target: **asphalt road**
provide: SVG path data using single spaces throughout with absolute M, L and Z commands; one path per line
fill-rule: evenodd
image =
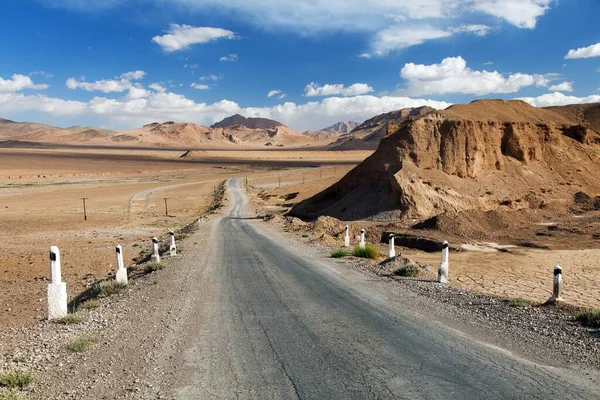
M 600 398 L 599 390 L 565 370 L 539 365 L 516 357 L 507 352 L 488 346 L 417 313 L 403 310 L 400 303 L 367 282 L 348 279 L 314 255 L 296 248 L 257 221 L 246 217 L 247 198 L 236 179 L 229 182 L 230 209 L 227 216 L 218 222 L 211 233 L 213 252 L 202 278 L 212 288 L 210 299 L 200 305 L 205 322 L 189 344 L 185 359 L 193 383 L 178 390 L 181 399 L 445 399 L 587 399 Z

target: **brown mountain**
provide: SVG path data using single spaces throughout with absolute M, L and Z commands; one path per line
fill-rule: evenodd
M 216 123 L 211 126 L 211 128 L 227 128 L 235 126 L 242 126 L 251 129 L 276 129 L 277 127 L 284 126 L 283 124 L 277 121 L 263 118 L 247 118 L 238 114 L 234 115 L 226 118 L 221 121 Z
M 250 128 L 238 124 L 222 128 L 210 128 L 192 123 L 177 123 L 173 121 L 162 123 L 155 122 L 133 130 L 113 131 L 89 127 L 76 126 L 68 128 L 60 128 L 42 124 L 17 122 L 6 120 L 0 120 L 0 141 L 5 146 L 25 146 L 24 142 L 31 143 L 53 143 L 76 144 L 146 146 L 173 147 L 187 147 L 204 146 L 229 147 L 233 145 L 246 146 L 303 146 L 316 144 L 316 140 L 295 132 L 289 128 L 274 121 L 263 124 L 267 125 L 280 124 L 270 128 Z M 257 121 L 256 127 L 263 122 Z
M 346 122 L 342 121 L 322 129 L 313 131 L 307 131 L 302 133 L 315 139 L 334 140 L 339 139 L 340 136 L 348 133 L 355 129 L 359 124 L 353 121 Z
M 394 221 L 413 219 L 422 220 L 447 213 L 474 213 L 495 210 L 535 210 L 548 207 L 565 207 L 572 203 L 574 192 L 600 194 L 600 131 L 598 127 L 599 104 L 542 109 L 533 107 L 521 101 L 484 100 L 465 105 L 454 105 L 443 111 L 435 111 L 405 122 L 393 128 L 388 124 L 388 132 L 375 153 L 360 164 L 337 183 L 311 198 L 297 204 L 291 211 L 292 215 L 310 218 L 326 215 L 348 220 L 367 218 L 375 220 Z
M 420 116 L 434 110 L 432 107 L 425 106 L 414 108 L 406 108 L 378 115 L 368 120 L 356 127 L 347 135 L 341 137 L 331 145 L 331 150 L 376 150 L 381 141 L 389 132 L 393 131 L 402 123 L 408 119 Z

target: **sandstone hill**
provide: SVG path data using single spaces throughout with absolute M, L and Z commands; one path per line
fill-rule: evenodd
M 341 137 L 331 145 L 331 150 L 376 150 L 383 137 L 395 129 L 402 123 L 408 119 L 420 116 L 434 110 L 432 107 L 425 106 L 414 108 L 406 108 L 378 115 L 355 127 L 348 135 Z
M 330 126 L 319 130 L 303 132 L 303 134 L 317 139 L 336 140 L 342 135 L 349 133 L 359 125 L 357 122 L 351 121 L 346 122 L 342 121 L 334 124 Z
M 518 212 L 519 217 L 547 209 L 566 209 L 572 206 L 575 193 L 582 192 L 595 196 L 600 194 L 600 133 L 599 125 L 600 104 L 542 109 L 533 107 L 521 101 L 484 100 L 465 105 L 456 105 L 442 111 L 434 111 L 396 126 L 387 125 L 388 132 L 376 152 L 360 164 L 337 183 L 311 198 L 298 203 L 289 213 L 296 216 L 310 218 L 326 215 L 345 220 L 368 219 L 382 221 L 428 221 L 429 225 L 461 215 L 474 223 L 480 223 L 483 217 L 499 219 L 497 211 Z
M 21 122 L 17 122 L 4 119 L 0 119 L 0 141 L 5 141 L 9 140 L 14 141 L 43 142 L 66 143 L 77 143 L 99 141 L 109 138 L 113 135 L 113 131 L 97 128 L 76 126 L 68 128 L 59 128 L 44 124 Z

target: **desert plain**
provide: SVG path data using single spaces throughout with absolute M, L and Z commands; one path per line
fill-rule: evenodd
M 116 266 L 114 247 L 120 243 L 124 248 L 126 266 L 132 267 L 149 250 L 151 237 L 156 236 L 165 240 L 169 229 L 178 230 L 193 222 L 209 209 L 219 186 L 229 178 L 237 176 L 247 177 L 249 190 L 261 216 L 274 214 L 282 216 L 295 204 L 316 194 L 337 182 L 359 163 L 370 155 L 372 151 L 327 151 L 311 149 L 265 149 L 243 150 L 199 148 L 187 153 L 179 149 L 66 146 L 57 145 L 38 148 L 0 148 L 0 240 L 3 249 L 0 253 L 0 300 L 1 330 L 27 325 L 46 318 L 45 290 L 49 277 L 48 250 L 51 245 L 60 246 L 63 262 L 63 278 L 68 284 L 70 301 L 95 282 L 113 274 Z M 450 282 L 454 286 L 510 298 L 518 297 L 537 302 L 546 301 L 552 292 L 552 268 L 556 263 L 564 267 L 564 301 L 579 306 L 600 306 L 599 276 L 596 261 L 600 256 L 600 251 L 577 235 L 565 235 L 555 238 L 536 236 L 536 232 L 559 222 L 593 229 L 599 222 L 599 215 L 556 216 L 563 221 L 551 221 L 552 216 L 541 215 L 538 223 L 511 233 L 504 231 L 496 241 L 437 234 L 440 240 L 448 239 L 456 251 L 451 252 Z M 335 248 L 341 246 L 340 225 L 317 229 L 305 222 L 298 222 L 297 237 Z M 378 236 L 391 225 L 357 220 L 348 222 L 355 233 L 362 227 L 367 228 L 367 239 L 377 245 L 383 257 L 388 246 L 380 241 Z M 439 253 L 398 247 L 403 256 L 435 267 L 439 261 Z M 393 230 L 410 231 L 407 225 L 393 225 Z M 86 198 L 87 221 L 84 219 L 82 198 Z M 167 198 L 168 215 L 164 212 Z
M 281 177 L 283 186 L 294 180 L 306 180 L 307 190 L 329 184 L 368 155 L 369 151 L 328 152 L 318 151 L 236 151 L 200 149 L 187 157 L 180 157 L 186 152 L 172 149 L 135 149 L 56 146 L 45 148 L 0 148 L 0 240 L 2 247 L 0 254 L 0 330 L 27 325 L 46 317 L 46 286 L 50 277 L 48 257 L 49 246 L 56 245 L 61 249 L 63 280 L 67 282 L 70 301 L 96 281 L 114 273 L 116 266 L 114 247 L 120 244 L 123 248 L 127 267 L 135 266 L 140 254 L 147 254 L 152 236 L 167 239 L 169 229 L 178 230 L 193 222 L 209 209 L 219 186 L 230 177 L 247 176 L 249 181 L 268 180 L 274 183 Z M 86 198 L 87 221 L 84 215 L 82 198 Z

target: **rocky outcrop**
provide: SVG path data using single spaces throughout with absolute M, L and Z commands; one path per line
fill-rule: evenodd
M 576 188 L 589 193 L 600 193 L 600 185 L 595 177 L 600 174 L 600 147 L 596 144 L 600 136 L 585 120 L 575 119 L 553 110 L 539 109 L 520 101 L 485 100 L 451 107 L 447 110 L 431 112 L 421 117 L 406 121 L 397 126 L 387 122 L 387 132 L 377 151 L 337 183 L 319 194 L 298 204 L 291 211 L 292 215 L 311 218 L 326 215 L 348 220 L 366 218 L 379 220 L 412 219 L 426 219 L 445 212 L 457 212 L 469 210 L 491 210 L 501 207 L 513 209 L 546 206 L 550 204 L 564 204 L 571 199 Z

